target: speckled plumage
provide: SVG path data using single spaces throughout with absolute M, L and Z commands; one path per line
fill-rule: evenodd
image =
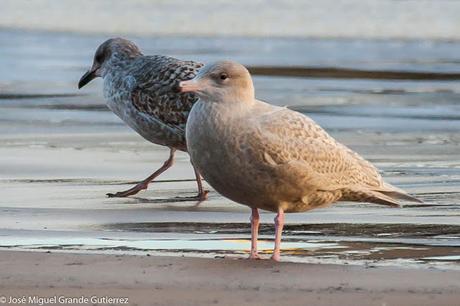
M 125 39 L 119 38 L 113 38 L 102 43 L 96 51 L 91 69 L 81 77 L 79 84 L 79 89 L 96 77 L 102 77 L 104 81 L 103 93 L 109 108 L 128 125 L 143 137 L 149 141 L 156 144 L 170 147 L 170 156 L 164 165 L 147 178 L 129 190 L 107 195 L 124 197 L 135 194 L 141 190 L 146 189 L 149 183 L 173 164 L 175 151 L 178 150 L 187 151 L 185 136 L 185 127 L 188 115 L 193 105 L 197 100 L 197 96 L 191 93 L 186 94 L 178 92 L 175 88 L 179 82 L 193 78 L 202 64 L 196 62 L 179 60 L 171 57 L 158 55 L 150 56 L 144 56 L 135 44 Z M 200 174 L 195 170 L 199 193 L 197 199 L 205 200 L 207 192 L 202 189 Z
M 107 100 L 108 107 L 131 127 L 148 140 L 154 143 L 186 151 L 185 138 L 185 126 L 188 114 L 193 104 L 198 100 L 194 94 L 183 94 L 173 91 L 179 81 L 193 78 L 202 64 L 190 61 L 183 61 L 170 57 L 158 55 L 152 56 L 140 56 L 133 58 L 111 60 L 116 63 L 112 64 L 103 75 L 104 81 L 104 95 Z

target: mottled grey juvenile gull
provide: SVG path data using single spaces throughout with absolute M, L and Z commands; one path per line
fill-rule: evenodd
M 251 226 L 252 238 L 250 258 L 258 258 L 257 249 L 257 240 L 259 221 L 258 208 L 278 213 L 275 219 L 275 246 L 272 259 L 280 260 L 280 244 L 285 212 L 301 212 L 328 205 L 339 200 L 377 203 L 390 206 L 398 206 L 396 199 L 419 201 L 399 189 L 384 182 L 375 167 L 352 150 L 336 141 L 311 119 L 300 113 L 281 107 L 273 106 L 255 99 L 254 89 L 250 74 L 245 67 L 235 62 L 225 61 L 204 66 L 193 80 L 184 81 L 179 84 L 181 92 L 195 92 L 199 97 L 189 115 L 186 130 L 186 137 L 191 160 L 209 184 L 222 194 L 232 200 L 252 208 Z
M 119 38 L 112 38 L 101 44 L 96 51 L 91 69 L 83 75 L 77 87 L 81 88 L 95 78 L 101 76 L 104 80 L 103 92 L 109 108 L 139 134 L 147 140 L 153 143 L 169 147 L 170 151 L 169 157 L 162 166 L 151 175 L 131 189 L 113 194 L 109 193 L 108 197 L 124 197 L 133 195 L 146 188 L 151 181 L 173 165 L 175 150 L 186 151 L 185 128 L 187 117 L 192 106 L 197 100 L 196 95 L 179 93 L 175 89 L 179 81 L 192 79 L 203 64 L 191 61 L 183 61 L 170 57 L 158 55 L 150 56 L 144 56 L 135 44 L 125 39 Z M 196 199 L 201 201 L 206 199 L 207 191 L 203 190 L 200 173 L 194 168 L 198 189 Z

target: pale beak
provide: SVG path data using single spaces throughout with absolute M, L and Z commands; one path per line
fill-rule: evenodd
M 180 82 L 178 86 L 178 88 L 181 93 L 192 92 L 196 92 L 200 90 L 201 88 L 199 82 L 195 81 L 197 80 L 191 79 L 193 80 L 184 81 Z

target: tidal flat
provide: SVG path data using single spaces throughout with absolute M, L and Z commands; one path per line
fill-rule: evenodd
M 305 213 L 287 215 L 282 250 L 283 261 L 307 264 L 357 265 L 367 268 L 386 266 L 427 270 L 434 269 L 458 274 L 460 267 L 460 99 L 460 83 L 456 75 L 460 70 L 460 43 L 440 41 L 335 40 L 331 39 L 128 37 L 140 45 L 146 54 L 163 54 L 206 62 L 224 58 L 237 60 L 253 68 L 257 98 L 279 105 L 284 105 L 312 117 L 337 139 L 357 151 L 377 166 L 386 180 L 423 200 L 424 204 L 405 203 L 398 209 L 362 203 L 342 203 Z M 249 209 L 224 198 L 211 190 L 209 200 L 198 205 L 183 198 L 196 194 L 194 178 L 186 153 L 179 153 L 176 164 L 145 191 L 128 198 L 106 198 L 105 193 L 123 190 L 147 176 L 167 158 L 168 149 L 146 142 L 106 108 L 101 91 L 101 81 L 95 81 L 83 90 L 77 90 L 78 79 L 91 64 L 94 49 L 107 36 L 1 30 L 0 36 L 0 131 L 0 251 L 16 251 L 89 253 L 111 256 L 178 256 L 233 260 L 247 256 L 250 244 Z M 273 244 L 273 213 L 262 213 L 261 242 L 262 255 L 268 258 Z M 289 76 L 289 67 L 303 67 L 303 75 Z M 394 78 L 388 71 L 408 72 L 406 80 Z M 346 75 L 349 69 L 371 71 L 357 78 L 355 74 Z M 421 79 L 409 77 L 414 71 L 436 77 Z M 326 75 L 307 75 L 310 70 L 324 68 Z M 331 68 L 342 73 L 340 77 L 326 74 Z M 372 78 L 372 71 L 387 78 Z

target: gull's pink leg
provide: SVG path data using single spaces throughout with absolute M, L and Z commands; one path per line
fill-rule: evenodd
M 275 222 L 275 245 L 272 257 L 271 258 L 275 261 L 280 261 L 280 248 L 282 232 L 284 224 L 284 211 L 280 208 L 279 207 L 278 212 L 278 213 L 274 220 Z
M 176 149 L 172 148 L 170 148 L 170 154 L 169 158 L 165 161 L 163 165 L 151 175 L 141 182 L 139 183 L 135 186 L 125 191 L 114 193 L 116 194 L 108 193 L 107 196 L 110 197 L 125 197 L 130 196 L 136 194 L 140 191 L 146 189 L 151 181 L 152 181 L 161 174 L 172 166 L 174 161 L 174 157 Z
M 260 259 L 257 249 L 257 243 L 260 219 L 258 209 L 256 208 L 252 208 L 252 212 L 250 220 L 251 222 L 251 250 L 249 259 Z
M 196 198 L 199 202 L 197 205 L 208 198 L 208 195 L 209 191 L 203 189 L 202 180 L 202 178 L 198 170 L 193 166 L 194 171 L 197 183 L 198 189 L 198 194 L 196 197 Z

